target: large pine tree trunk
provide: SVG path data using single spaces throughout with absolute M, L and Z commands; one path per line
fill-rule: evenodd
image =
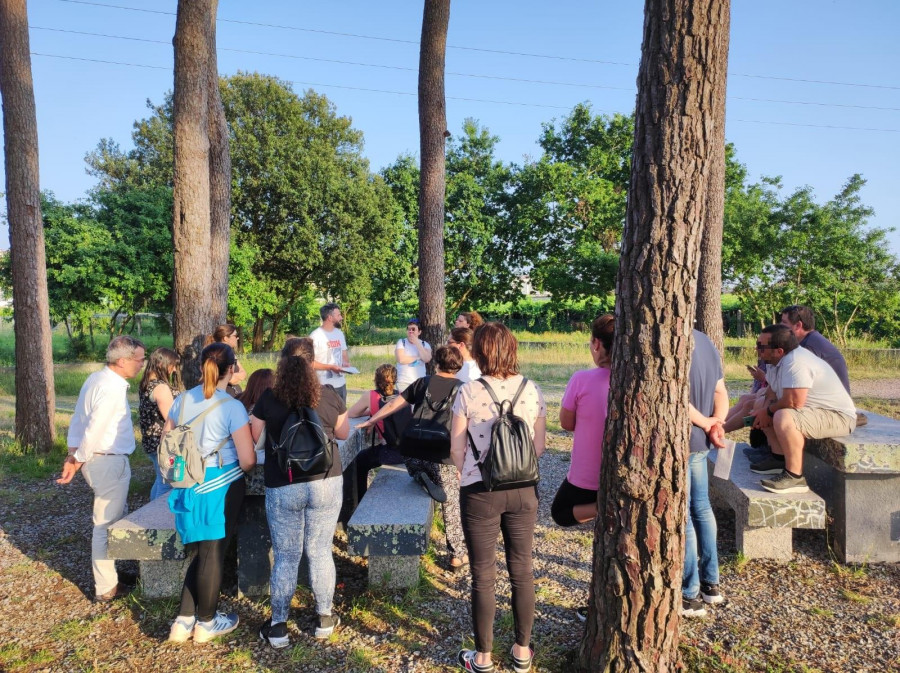
M 420 174 L 418 235 L 419 297 L 419 316 L 425 339 L 435 347 L 444 343 L 446 319 L 445 309 L 444 228 L 446 111 L 444 80 L 446 43 L 449 20 L 450 0 L 425 0 L 421 39 L 418 89 L 421 163 Z
M 220 93 L 216 49 L 216 15 L 218 0 L 212 0 L 208 49 L 209 58 L 208 71 L 208 114 L 210 149 L 209 161 L 210 183 L 211 249 L 211 300 L 210 313 L 212 322 L 218 325 L 227 321 L 228 267 L 230 248 L 231 178 L 231 166 L 228 129 Z
M 186 387 L 194 386 L 199 378 L 199 352 L 202 347 L 203 335 L 211 331 L 212 280 L 210 206 L 210 151 L 208 113 L 209 63 L 209 34 L 211 23 L 211 0 L 179 0 L 174 41 L 174 204 L 173 227 L 174 263 L 174 344 L 182 359 L 183 376 Z
M 55 397 L 44 235 L 40 200 L 37 127 L 30 54 L 26 0 L 0 0 L 0 95 L 2 99 L 7 205 L 14 307 L 16 412 L 15 435 L 20 443 L 42 453 L 49 452 L 55 438 Z
M 696 327 L 710 338 L 720 352 L 724 355 L 724 335 L 721 306 L 722 274 L 721 268 L 725 194 L 725 122 L 728 54 L 729 50 L 729 15 L 723 17 L 725 25 L 711 54 L 709 73 L 712 80 L 712 115 L 708 125 L 708 132 L 710 140 L 709 171 L 709 181 L 706 196 L 704 227 L 701 242 L 697 298 Z
M 590 593 L 590 613 L 578 655 L 577 670 L 657 673 L 677 669 L 685 520 L 685 469 L 688 450 L 688 384 L 700 243 L 706 198 L 711 117 L 715 114 L 713 61 L 727 27 L 728 0 L 646 0 L 643 47 L 638 79 L 635 135 L 630 190 L 617 284 L 616 333 L 613 347 L 610 406 L 599 495 L 600 514 L 595 525 L 594 565 Z

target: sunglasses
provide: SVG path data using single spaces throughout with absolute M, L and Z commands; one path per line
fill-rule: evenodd
M 763 350 L 770 349 L 774 348 L 771 345 L 763 344 L 759 342 L 756 342 L 756 349 L 759 350 Z

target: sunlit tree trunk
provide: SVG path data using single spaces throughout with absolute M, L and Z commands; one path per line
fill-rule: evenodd
M 725 173 L 726 153 L 725 122 L 728 54 L 729 48 L 729 18 L 726 14 L 721 37 L 711 54 L 710 76 L 714 78 L 711 89 L 713 113 L 708 123 L 709 145 L 709 181 L 706 196 L 704 224 L 701 246 L 697 298 L 696 327 L 710 338 L 720 352 L 724 355 L 724 335 L 721 306 L 722 278 L 721 266 L 725 195 Z
M 717 110 L 714 69 L 728 23 L 728 0 L 646 0 L 642 55 L 638 79 L 635 136 L 629 197 L 616 292 L 616 334 L 613 345 L 610 405 L 599 494 L 600 513 L 595 524 L 594 560 L 589 615 L 575 667 L 581 671 L 663 672 L 677 669 L 685 520 L 685 472 L 689 434 L 687 382 L 691 356 L 699 251 L 709 175 L 710 122 Z
M 0 94 L 2 100 L 7 206 L 14 308 L 16 409 L 15 436 L 20 443 L 42 453 L 49 452 L 55 438 L 55 397 L 44 235 L 40 199 L 37 125 L 31 65 L 26 0 L 0 0 Z
M 445 310 L 444 227 L 446 111 L 444 79 L 446 44 L 449 20 L 450 0 L 425 0 L 421 39 L 418 89 L 421 163 L 420 178 L 418 231 L 419 297 L 419 315 L 425 340 L 436 346 L 444 342 L 446 318 Z

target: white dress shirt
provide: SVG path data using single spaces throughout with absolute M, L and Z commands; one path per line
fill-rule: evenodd
M 77 448 L 74 457 L 79 462 L 85 463 L 95 454 L 113 454 L 130 455 L 135 449 L 135 440 L 130 407 L 127 397 L 128 383 L 126 379 L 112 371 L 109 367 L 104 367 L 101 371 L 91 374 L 82 386 L 68 431 L 67 446 Z

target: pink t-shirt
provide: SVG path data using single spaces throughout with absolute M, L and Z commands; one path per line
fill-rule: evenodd
M 590 370 L 578 371 L 571 377 L 561 402 L 562 407 L 575 413 L 576 421 L 570 467 L 567 476 L 568 482 L 577 487 L 590 490 L 597 490 L 599 486 L 599 478 L 603 447 L 603 438 L 608 409 L 608 398 L 610 383 L 610 369 L 598 367 Z
M 476 380 L 465 384 L 460 387 L 453 409 L 453 414 L 466 418 L 469 432 L 481 457 L 489 449 L 491 429 L 494 421 L 499 415 L 499 410 L 482 384 Z M 534 425 L 538 417 L 546 417 L 546 405 L 541 391 L 533 381 L 529 381 L 524 388 L 514 409 L 514 413 L 522 418 L 531 429 L 534 438 Z M 484 376 L 500 401 L 512 399 L 522 381 L 522 375 L 516 375 L 504 380 L 488 376 Z M 482 481 L 480 470 L 468 440 L 459 486 L 465 486 Z

